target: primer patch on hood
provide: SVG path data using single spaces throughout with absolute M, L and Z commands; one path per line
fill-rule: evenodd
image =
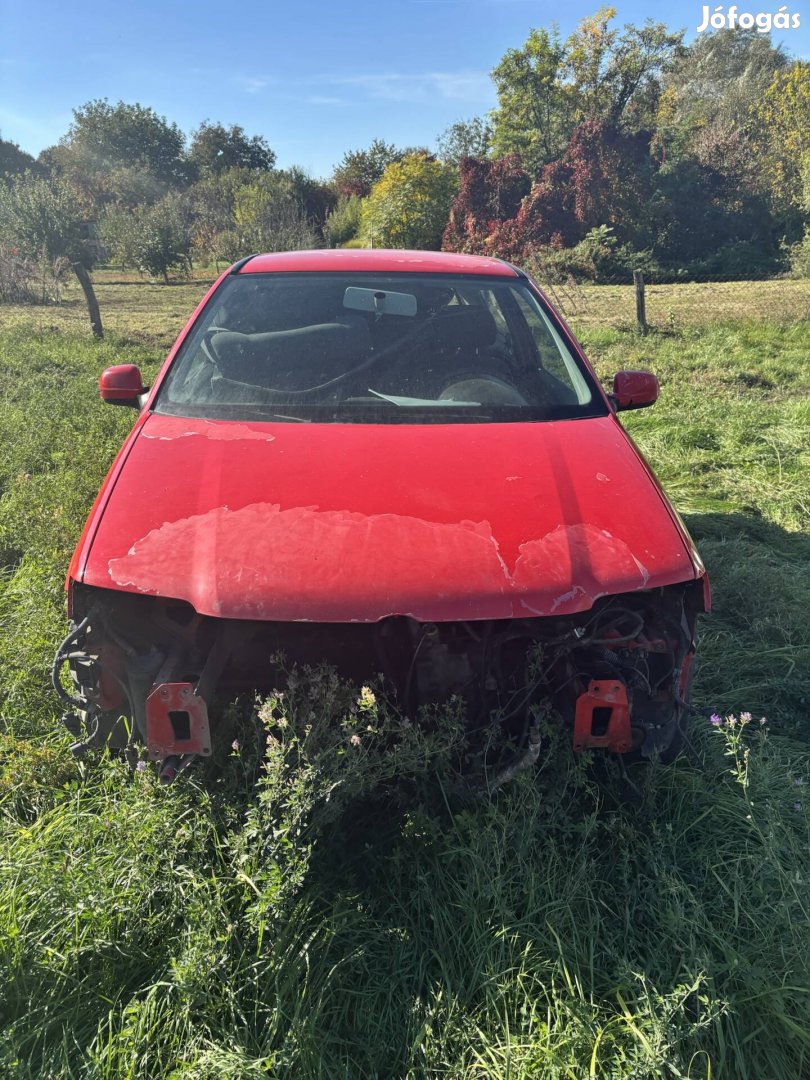
M 394 514 L 368 515 L 347 511 L 321 511 L 314 506 L 283 509 L 276 503 L 254 503 L 234 511 L 226 506 L 161 525 L 136 542 L 125 555 L 108 561 L 109 578 L 118 587 L 188 600 L 198 611 L 223 617 L 285 620 L 372 621 L 396 614 L 429 620 L 438 600 L 452 606 L 456 618 L 497 617 L 562 614 L 587 609 L 603 593 L 645 588 L 650 575 L 624 542 L 591 525 L 560 526 L 545 536 L 523 544 L 513 570 L 504 561 L 489 522 L 438 523 Z M 347 563 L 364 566 L 362 576 L 346 574 Z
M 274 442 L 276 437 L 268 431 L 258 430 L 242 422 L 235 424 L 225 421 L 215 421 L 193 418 L 171 417 L 161 415 L 157 423 L 151 418 L 145 425 L 140 437 L 144 439 L 160 441 L 169 441 L 196 436 L 212 441 L 226 442 L 241 441 L 251 441 Z

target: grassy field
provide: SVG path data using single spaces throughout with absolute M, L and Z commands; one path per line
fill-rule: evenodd
M 82 521 L 132 415 L 99 404 L 94 386 L 101 367 L 134 361 L 151 376 L 206 285 L 202 279 L 166 287 L 133 282 L 107 271 L 97 285 L 108 337 L 95 344 L 75 291 L 58 307 L 0 307 L 0 677 L 0 1076 L 12 1078 L 334 1078 L 719 1077 L 784 1080 L 810 1075 L 810 537 L 810 283 L 655 286 L 648 293 L 649 336 L 633 333 L 631 288 L 587 288 L 567 302 L 568 317 L 604 377 L 621 367 L 648 366 L 662 378 L 662 399 L 653 407 L 626 421 L 695 536 L 714 583 L 715 611 L 704 623 L 694 701 L 721 714 L 722 724 L 695 719 L 689 753 L 673 765 L 621 771 L 573 760 L 565 742 L 549 732 L 539 767 L 490 799 L 470 799 L 458 780 L 463 750 L 454 716 L 445 716 L 440 737 L 408 727 L 385 704 L 316 672 L 260 712 L 233 708 L 223 761 L 166 789 L 108 756 L 73 763 L 48 683 L 49 660 L 65 623 L 61 581 Z

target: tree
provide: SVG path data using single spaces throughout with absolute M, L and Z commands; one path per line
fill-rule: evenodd
M 362 221 L 362 201 L 358 196 L 340 197 L 337 203 L 326 219 L 324 230 L 324 234 L 330 246 L 339 247 L 356 238 L 360 230 Z
M 26 152 L 22 151 L 16 143 L 0 138 L 0 179 L 4 179 L 21 174 L 27 171 L 36 172 L 40 171 L 34 158 Z
M 362 231 L 364 238 L 375 246 L 399 248 L 435 249 L 439 247 L 456 187 L 454 172 L 450 167 L 422 153 L 407 155 L 402 161 L 389 164 L 363 204 Z
M 278 171 L 273 175 L 275 189 L 297 203 L 306 218 L 310 219 L 317 230 L 321 232 L 329 214 L 336 204 L 337 200 L 334 187 L 313 178 L 300 166 L 292 166 L 287 169 Z
M 228 170 L 224 173 L 208 175 L 197 182 L 187 191 L 192 220 L 192 243 L 195 249 L 218 262 L 219 258 L 227 258 L 226 250 L 230 254 L 234 246 L 231 240 L 222 243 L 223 234 L 233 231 L 233 207 L 236 178 L 243 175 L 246 183 L 253 173 L 242 174 L 240 170 Z
M 68 260 L 83 290 L 94 335 L 100 339 L 104 334 L 98 304 L 89 274 L 98 253 L 80 198 L 67 182 L 59 178 L 36 178 L 26 175 L 15 178 L 7 187 L 0 184 L 0 219 L 12 244 L 25 256 L 36 260 L 44 253 L 52 261 L 63 258 Z
M 648 230 L 647 242 L 658 260 L 665 266 L 688 269 L 691 273 L 713 280 L 724 277 L 733 279 L 763 277 L 779 268 L 781 231 L 767 197 L 740 186 L 731 178 L 693 158 L 683 158 L 659 170 L 654 193 L 649 199 L 645 223 Z
M 517 152 L 530 174 L 537 175 L 542 167 L 560 156 L 576 123 L 593 121 L 632 132 L 653 127 L 662 77 L 681 50 L 682 33 L 669 34 L 664 24 L 648 21 L 641 27 L 627 25 L 620 31 L 609 26 L 616 14 L 613 8 L 601 8 L 594 16 L 585 19 L 563 44 L 556 30 L 532 30 L 523 48 L 509 50 L 492 73 L 498 97 L 499 107 L 492 113 L 494 154 L 499 157 Z
M 483 159 L 488 157 L 492 138 L 492 129 L 488 121 L 478 116 L 467 121 L 461 120 L 449 126 L 437 139 L 438 158 L 448 164 L 458 166 L 463 159 L 469 157 Z
M 772 177 L 772 190 L 783 203 L 796 207 L 810 215 L 810 62 L 798 61 L 789 68 L 777 72 L 755 111 L 759 127 L 759 141 L 764 151 L 764 158 Z
M 675 58 L 664 80 L 665 99 L 662 103 L 661 121 L 669 125 L 685 124 L 690 127 L 704 126 L 718 119 L 744 125 L 749 124 L 751 108 L 764 94 L 777 72 L 788 66 L 788 59 L 781 46 L 774 46 L 769 36 L 753 30 L 724 29 L 708 34 L 701 34 Z
M 136 266 L 136 236 L 139 222 L 137 213 L 127 208 L 111 205 L 101 211 L 97 224 L 98 235 L 105 251 L 104 260 L 119 265 L 123 268 Z
M 393 162 L 401 160 L 403 153 L 392 144 L 386 144 L 382 139 L 375 139 L 368 149 L 347 152 L 333 172 L 332 183 L 339 196 L 348 197 L 352 195 L 366 197 L 374 186 L 381 178 L 387 166 Z
M 111 106 L 107 100 L 92 100 L 74 112 L 74 121 L 58 146 L 50 149 L 44 156 L 52 169 L 72 181 L 91 205 L 119 200 L 122 178 L 128 178 L 127 184 L 134 188 L 136 200 L 148 192 L 152 201 L 162 196 L 169 188 L 184 185 L 188 179 L 188 167 L 184 152 L 185 139 L 179 128 L 147 107 L 121 102 Z M 130 205 L 134 205 L 130 199 L 124 199 Z
M 233 231 L 239 239 L 239 247 L 242 254 L 259 251 L 278 251 L 313 248 L 318 245 L 318 236 L 302 205 L 290 188 L 280 184 L 278 176 L 269 174 L 254 175 L 254 179 L 235 188 L 233 207 Z
M 248 137 L 241 126 L 235 124 L 228 128 L 220 124 L 204 120 L 193 133 L 188 158 L 198 176 L 217 175 L 230 168 L 240 168 L 259 171 L 269 171 L 275 166 L 276 156 L 263 137 L 258 135 Z
M 571 129 L 570 110 L 567 90 L 563 83 L 565 51 L 556 29 L 550 31 L 532 29 L 522 49 L 509 49 L 492 73 L 499 105 L 492 113 L 492 152 L 498 158 L 518 154 L 526 169 L 533 175 L 562 152 Z
M 137 216 L 131 242 L 132 257 L 135 265 L 140 271 L 154 277 L 161 276 L 167 285 L 169 269 L 188 266 L 191 238 L 178 193 L 171 193 L 158 203 L 141 211 Z
M 673 64 L 682 46 L 683 32 L 669 33 L 665 25 L 648 19 L 642 27 L 626 25 L 621 32 L 608 26 L 617 13 L 614 8 L 606 7 L 582 21 L 566 43 L 566 62 L 571 88 L 571 97 L 575 121 L 591 120 L 638 130 L 652 128 L 658 101 L 662 75 Z
M 99 220 L 98 232 L 110 258 L 125 267 L 133 267 L 154 278 L 160 277 L 168 284 L 168 271 L 177 267 L 187 267 L 190 261 L 192 235 L 186 198 L 177 193 L 170 193 L 153 206 L 140 207 L 133 211 L 115 206 L 106 207 Z
M 773 45 L 769 37 L 754 30 L 725 29 L 714 33 L 700 35 L 676 57 L 664 80 L 656 120 L 656 143 L 663 159 L 671 161 L 694 155 L 701 162 L 753 188 L 766 190 L 767 171 L 755 153 L 754 118 L 757 107 L 777 73 L 787 67 L 788 61 L 782 49 Z

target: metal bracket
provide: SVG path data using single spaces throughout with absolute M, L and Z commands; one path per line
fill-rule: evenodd
M 624 753 L 632 749 L 633 742 L 630 724 L 630 709 L 625 685 L 619 681 L 600 681 L 590 681 L 587 691 L 577 698 L 575 709 L 573 748 L 576 753 L 591 748 L 604 748 L 616 753 Z
M 157 684 L 146 699 L 146 727 L 148 755 L 153 760 L 161 760 L 171 755 L 199 754 L 208 757 L 211 753 L 211 741 L 206 701 L 195 693 L 191 684 L 187 682 Z

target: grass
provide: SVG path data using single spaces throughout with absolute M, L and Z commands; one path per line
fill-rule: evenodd
M 73 763 L 47 683 L 48 664 L 64 623 L 61 580 L 81 523 L 133 416 L 97 403 L 98 370 L 113 362 L 136 362 L 151 376 L 204 286 L 203 280 L 165 288 L 109 278 L 98 290 L 109 335 L 93 343 L 77 297 L 56 308 L 0 308 L 0 693 L 0 1075 L 12 1078 L 404 1077 L 411 1078 L 597 1077 L 792 1078 L 810 1074 L 810 820 L 807 689 L 810 672 L 810 385 L 810 298 L 803 282 L 654 287 L 647 304 L 655 332 L 641 338 L 631 330 L 632 289 L 590 289 L 570 318 L 603 377 L 624 366 L 650 366 L 663 381 L 660 402 L 626 421 L 696 538 L 713 580 L 715 611 L 704 623 L 694 699 L 736 722 L 694 722 L 691 753 L 672 766 L 622 770 L 574 760 L 564 740 L 549 732 L 537 775 L 523 775 L 491 800 L 472 798 L 463 783 L 457 726 L 448 715 L 436 734 L 410 730 L 385 707 L 314 672 L 291 699 L 231 711 L 229 734 L 239 745 L 218 764 L 167 789 L 107 756 Z

